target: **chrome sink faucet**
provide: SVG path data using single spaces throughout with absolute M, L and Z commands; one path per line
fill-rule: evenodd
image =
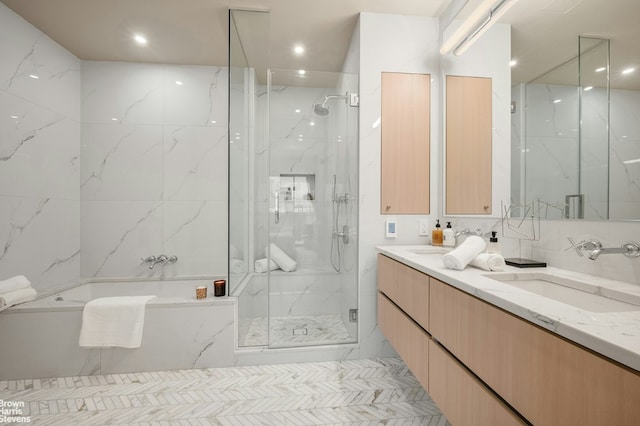
M 575 249 L 579 256 L 583 256 L 581 250 L 589 251 L 588 258 L 591 260 L 596 260 L 601 254 L 622 254 L 629 258 L 640 257 L 640 244 L 633 242 L 624 243 L 621 247 L 613 248 L 604 248 L 601 242 L 598 240 L 593 239 L 589 240 L 585 240 L 578 243 L 575 243 L 573 239 L 569 236 L 569 240 L 572 245 L 565 250 Z

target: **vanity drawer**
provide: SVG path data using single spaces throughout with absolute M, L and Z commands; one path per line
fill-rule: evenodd
M 429 377 L 428 349 L 429 335 L 423 330 L 395 305 L 382 293 L 378 293 L 378 324 L 383 334 L 403 360 L 407 366 L 424 388 L 428 391 Z
M 640 425 L 640 374 L 617 364 L 543 329 L 437 280 L 432 278 L 430 284 L 430 323 L 432 336 L 523 416 L 535 425 L 568 424 L 591 425 Z
M 383 293 L 426 330 L 429 331 L 429 276 L 383 255 L 378 254 L 378 290 Z
M 522 425 L 526 423 L 489 390 L 462 365 L 452 357 L 438 344 L 431 340 L 429 344 L 430 395 L 448 419 L 454 425 L 468 425 L 472 426 L 497 425 L 505 426 L 510 425 Z

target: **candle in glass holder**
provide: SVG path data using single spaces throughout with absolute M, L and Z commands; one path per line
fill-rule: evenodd
M 205 286 L 200 286 L 196 287 L 196 298 L 199 299 L 205 299 L 207 296 L 207 287 Z
M 225 296 L 226 284 L 226 280 L 220 279 L 222 280 L 215 280 L 213 284 L 214 286 L 214 296 L 217 297 Z

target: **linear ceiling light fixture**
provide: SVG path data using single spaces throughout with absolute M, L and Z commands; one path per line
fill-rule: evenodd
M 452 53 L 457 56 L 465 52 L 475 41 L 504 15 L 518 0 L 486 0 L 478 6 L 475 9 L 453 34 L 443 43 L 439 53 L 444 54 Z

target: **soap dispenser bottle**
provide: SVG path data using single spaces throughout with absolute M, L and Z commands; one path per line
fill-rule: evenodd
M 451 222 L 447 222 L 447 226 L 443 232 L 443 245 L 449 247 L 454 247 L 455 245 L 455 234 L 451 226 Z
M 489 239 L 489 243 L 487 246 L 487 252 L 490 253 L 501 254 L 501 249 L 500 244 L 498 241 L 497 234 L 496 230 L 491 232 L 491 236 Z
M 432 245 L 435 246 L 442 246 L 443 244 L 443 232 L 439 223 L 439 219 L 437 219 L 436 222 L 435 228 L 432 232 Z

